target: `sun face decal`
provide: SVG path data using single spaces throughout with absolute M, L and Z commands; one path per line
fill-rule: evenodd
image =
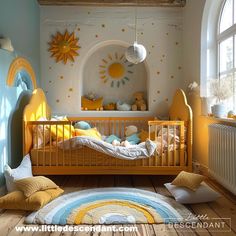
M 53 36 L 51 42 L 49 42 L 50 48 L 49 47 L 49 52 L 51 52 L 51 57 L 54 57 L 56 60 L 56 62 L 63 61 L 65 65 L 66 64 L 68 60 L 74 62 L 74 57 L 78 56 L 79 55 L 77 52 L 80 47 L 79 48 L 78 42 L 78 38 L 76 38 L 74 33 L 73 31 L 70 35 L 66 29 L 64 35 L 59 32 L 57 32 L 57 34 Z
M 100 78 L 104 83 L 110 83 L 111 88 L 112 87 L 116 87 L 115 86 L 119 88 L 122 84 L 123 85 L 130 80 L 129 75 L 134 73 L 133 72 L 132 70 L 133 64 L 129 63 L 125 58 L 124 54 L 119 55 L 117 52 L 113 54 L 115 55 L 109 54 L 108 54 L 107 58 L 104 58 L 99 66 L 99 70 Z

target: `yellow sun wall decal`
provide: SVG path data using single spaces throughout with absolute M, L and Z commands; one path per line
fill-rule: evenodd
M 108 56 L 107 57 L 102 59 L 101 63 L 99 66 L 99 72 L 100 78 L 103 82 L 104 83 L 110 83 L 111 88 L 112 87 L 117 86 L 119 89 L 120 85 L 123 85 L 130 80 L 129 75 L 129 74 L 133 74 L 132 67 L 135 65 L 130 63 L 125 59 L 125 55 L 123 54 L 119 55 L 117 52 L 113 54 L 108 54 Z
M 64 64 L 66 64 L 68 60 L 74 62 L 74 57 L 78 56 L 79 55 L 77 51 L 78 51 L 80 47 L 78 44 L 78 37 L 77 39 L 74 32 L 71 33 L 71 34 L 66 30 L 64 34 L 62 34 L 59 32 L 55 33 L 57 34 L 53 36 L 51 42 L 49 42 L 50 48 L 49 47 L 49 52 L 51 52 L 51 57 L 55 57 L 57 64 L 59 61 L 63 61 Z

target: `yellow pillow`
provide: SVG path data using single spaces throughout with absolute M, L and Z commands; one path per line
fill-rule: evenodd
M 22 191 L 26 197 L 28 197 L 32 195 L 34 193 L 38 191 L 50 189 L 55 189 L 59 187 L 54 183 L 54 182 L 47 178 L 43 176 L 39 176 L 35 177 L 31 177 L 25 178 L 18 180 L 14 181 L 14 183 L 17 189 Z
M 79 129 L 75 129 L 75 132 L 76 136 L 85 136 L 92 137 L 96 139 L 101 140 L 102 138 L 101 134 L 99 132 L 96 128 L 93 128 L 85 130 Z
M 139 133 L 139 137 L 141 141 L 141 142 L 145 142 L 149 137 L 149 132 L 144 130 L 140 130 L 142 131 Z M 151 140 L 155 140 L 155 132 L 151 132 L 151 137 L 150 135 Z
M 63 140 L 63 125 L 52 125 L 51 127 L 51 131 L 52 137 L 55 141 L 57 136 L 58 140 L 59 141 Z M 74 137 L 75 133 L 75 130 L 73 126 L 71 125 L 64 125 L 64 140 L 68 139 L 72 137 Z M 57 120 L 60 121 L 69 121 L 65 116 L 63 119 Z M 71 133 L 70 131 L 71 129 Z M 52 120 L 53 122 L 53 119 Z M 55 120 L 56 122 L 56 119 Z
M 182 170 L 179 174 L 172 182 L 173 185 L 186 187 L 194 191 L 196 191 L 198 187 L 199 187 L 201 183 L 205 178 L 204 176 L 197 174 L 187 172 L 183 171 Z
M 30 197 L 26 198 L 25 197 L 22 191 L 15 191 L 8 194 L 0 198 L 0 208 L 3 209 L 14 209 L 30 211 L 35 211 L 39 209 L 45 205 L 49 202 L 56 198 L 64 192 L 65 191 L 59 188 L 55 188 L 57 189 L 50 189 L 43 191 L 39 191 L 31 195 Z

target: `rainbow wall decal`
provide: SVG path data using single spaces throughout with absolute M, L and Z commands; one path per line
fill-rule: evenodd
M 50 203 L 38 211 L 31 214 L 26 218 L 26 223 L 34 224 L 54 224 L 58 225 L 73 224 L 118 224 L 151 223 L 166 223 L 173 222 L 177 223 L 182 222 L 191 214 L 189 210 L 182 205 L 171 199 L 155 193 L 147 191 L 131 188 L 102 188 L 98 189 L 94 189 L 79 191 L 63 195 Z

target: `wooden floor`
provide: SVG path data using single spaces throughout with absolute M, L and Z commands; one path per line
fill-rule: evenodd
M 212 181 L 208 180 L 208 184 L 218 190 L 223 195 L 215 202 L 204 204 L 198 204 L 187 206 L 195 215 L 203 215 L 207 214 L 209 218 L 231 218 L 231 228 L 229 223 L 225 220 L 227 232 L 215 232 L 215 230 L 209 229 L 188 229 L 187 227 L 183 229 L 175 228 L 168 228 L 163 224 L 158 224 L 150 225 L 146 224 L 137 225 L 138 232 L 126 233 L 121 233 L 107 232 L 103 233 L 91 232 L 90 233 L 62 232 L 47 233 L 43 232 L 26 232 L 20 233 L 15 231 L 15 226 L 24 226 L 24 217 L 29 213 L 22 211 L 17 211 L 5 210 L 0 211 L 0 236 L 10 235 L 11 236 L 19 235 L 36 236 L 41 235 L 46 236 L 79 235 L 96 236 L 94 235 L 103 236 L 128 236 L 132 235 L 143 236 L 157 236 L 196 235 L 200 236 L 215 235 L 223 236 L 226 235 L 236 235 L 236 198 L 228 192 L 222 189 L 221 186 Z M 71 189 L 75 187 L 80 189 L 84 189 L 98 187 L 110 187 L 114 186 L 119 187 L 133 187 L 152 191 L 166 196 L 170 196 L 167 190 L 163 187 L 163 183 L 171 181 L 174 177 L 166 176 L 51 176 L 50 178 L 67 191 L 71 191 Z

